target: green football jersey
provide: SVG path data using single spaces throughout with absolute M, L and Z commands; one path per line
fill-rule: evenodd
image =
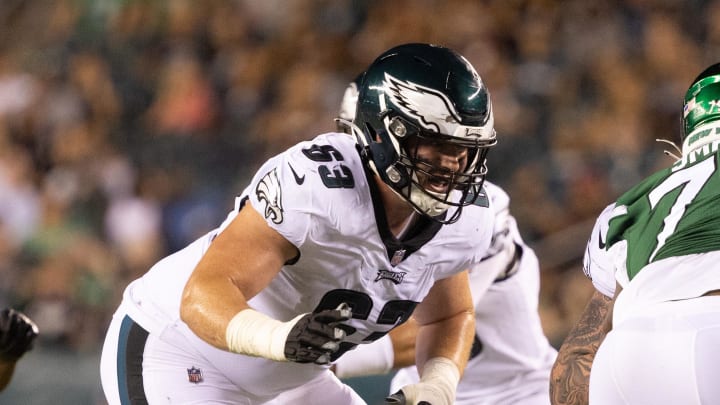
M 621 196 L 617 201 L 616 206 L 621 207 L 610 221 L 606 240 L 607 248 L 622 240 L 627 241 L 626 265 L 629 279 L 637 275 L 647 264 L 670 257 L 720 250 L 720 173 L 717 169 L 720 158 L 717 141 L 689 153 L 671 167 L 653 174 Z

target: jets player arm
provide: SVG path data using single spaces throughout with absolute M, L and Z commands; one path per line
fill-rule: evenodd
M 599 292 L 595 291 L 580 318 L 571 330 L 561 346 L 551 372 L 550 393 L 552 405 L 574 405 L 587 404 L 589 400 L 588 394 L 590 370 L 596 353 L 611 326 L 613 299 Z
M 598 349 L 611 327 L 612 311 L 614 300 L 622 289 L 615 279 L 615 269 L 612 258 L 607 249 L 607 236 L 609 220 L 614 216 L 615 204 L 611 204 L 605 208 L 596 221 L 587 244 L 583 261 L 583 272 L 592 282 L 596 290 L 591 297 L 580 318 L 571 330 L 562 345 L 551 372 L 550 392 L 552 405 L 588 404 L 589 376 L 593 360 Z

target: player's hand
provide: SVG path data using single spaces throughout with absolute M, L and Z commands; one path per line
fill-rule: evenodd
M 33 343 L 38 334 L 38 329 L 35 323 L 22 313 L 13 309 L 7 308 L 0 311 L 0 360 L 5 361 L 15 361 L 20 358 L 23 354 L 32 349 Z
M 456 364 L 451 360 L 441 356 L 437 356 L 426 360 L 423 366 L 421 377 L 419 382 L 403 386 L 398 392 L 386 398 L 386 403 L 390 404 L 413 405 L 452 405 L 455 399 L 457 386 L 460 378 L 460 373 Z
M 328 364 L 332 354 L 338 350 L 341 342 L 347 333 L 338 325 L 352 318 L 350 306 L 343 302 L 338 308 L 331 310 L 326 310 L 315 313 L 309 313 L 299 319 L 292 328 L 286 340 L 284 352 L 286 358 L 290 361 L 301 363 Z
M 431 384 L 425 383 L 417 383 L 415 384 L 407 385 L 397 392 L 385 398 L 385 404 L 400 405 L 451 405 L 446 402 L 445 397 L 442 393 L 437 392 Z

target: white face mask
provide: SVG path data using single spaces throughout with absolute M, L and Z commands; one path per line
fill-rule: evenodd
M 415 206 L 414 208 L 421 213 L 434 217 L 441 215 L 448 210 L 450 206 L 440 200 L 444 197 L 444 193 L 438 193 L 426 190 L 414 182 L 410 182 L 410 185 L 400 191 L 393 188 L 389 187 L 390 190 L 401 198 L 406 199 L 408 194 L 408 188 L 409 186 L 409 199 Z M 453 190 L 451 196 L 455 193 Z M 430 194 L 436 197 L 434 199 Z
M 437 193 L 425 190 L 414 183 L 410 183 L 410 199 L 421 211 L 430 216 L 434 217 L 443 214 L 451 206 L 440 201 L 444 195 L 444 193 Z M 435 196 L 437 199 L 433 198 L 431 195 Z

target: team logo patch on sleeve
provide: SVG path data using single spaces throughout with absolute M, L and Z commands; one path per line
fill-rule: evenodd
M 395 285 L 401 284 L 403 280 L 406 272 L 395 272 L 388 270 L 378 270 L 377 276 L 374 281 L 377 282 L 381 280 L 386 279 L 392 281 Z
M 275 168 L 266 174 L 259 182 L 256 188 L 256 194 L 258 201 L 266 203 L 264 214 L 265 218 L 271 220 L 276 224 L 280 224 L 283 220 L 282 193 L 280 183 L 277 174 L 277 169 Z
M 188 376 L 188 380 L 189 382 L 197 384 L 203 381 L 202 371 L 194 366 L 191 366 L 193 367 L 187 369 Z

